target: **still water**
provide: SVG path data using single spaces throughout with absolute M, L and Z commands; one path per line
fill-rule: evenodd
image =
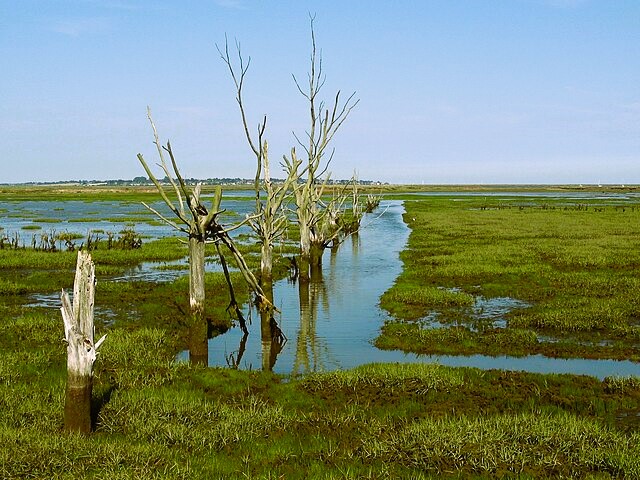
M 448 356 L 422 356 L 394 351 L 380 351 L 371 344 L 387 316 L 378 306 L 379 298 L 393 283 L 402 270 L 399 254 L 406 244 L 410 231 L 402 220 L 403 206 L 401 201 L 383 201 L 377 213 L 365 216 L 359 236 L 347 239 L 337 251 L 326 251 L 324 258 L 323 278 L 311 280 L 308 289 L 300 289 L 298 284 L 283 280 L 274 284 L 274 302 L 280 311 L 276 319 L 287 340 L 284 346 L 262 341 L 260 315 L 255 311 L 246 311 L 252 321 L 246 338 L 237 326 L 225 334 L 209 340 L 209 365 L 253 369 L 270 368 L 279 373 L 292 374 L 348 368 L 371 362 L 433 362 L 453 366 L 470 366 L 485 369 L 523 370 L 541 373 L 569 373 L 591 375 L 601 378 L 612 375 L 640 375 L 640 364 L 626 361 L 572 359 L 568 360 L 547 358 L 538 355 L 526 357 Z M 137 233 L 154 238 L 174 234 L 168 226 L 146 223 L 139 218 L 148 213 L 141 204 L 114 202 L 70 202 L 0 202 L 1 224 L 5 233 L 18 232 L 26 225 L 37 223 L 40 218 L 54 219 L 56 223 L 42 223 L 42 229 L 86 233 L 91 230 L 119 231 L 124 225 L 134 223 Z M 183 271 L 159 271 L 151 264 L 142 264 L 118 280 L 170 281 Z M 507 299 L 496 309 L 482 303 L 497 300 L 479 298 L 480 311 L 490 313 L 495 324 L 500 326 L 509 310 Z M 226 209 L 242 216 L 253 206 L 249 198 L 225 201 Z M 56 296 L 34 296 L 34 304 L 58 308 Z M 178 358 L 186 359 L 189 352 L 182 352 Z M 162 209 L 162 204 L 154 204 L 155 208 Z
M 152 239 L 173 235 L 173 229 L 162 222 L 142 204 L 137 202 L 101 201 L 6 201 L 0 201 L 0 233 L 10 237 L 18 233 L 22 242 L 28 245 L 32 234 L 48 233 L 70 233 L 85 236 L 91 232 L 99 232 L 104 239 L 107 232 L 116 234 L 126 227 L 134 227 L 137 234 L 147 239 Z M 225 211 L 222 215 L 223 222 L 231 222 L 250 212 L 253 207 L 253 202 L 234 198 L 224 200 Z M 151 207 L 170 218 L 172 214 L 163 201 L 150 202 Z M 37 226 L 39 230 L 28 230 Z
M 285 279 L 274 284 L 274 303 L 281 313 L 275 318 L 288 340 L 278 355 L 272 370 L 283 373 L 300 373 L 347 368 L 373 361 L 403 360 L 406 355 L 379 351 L 371 344 L 386 316 L 378 307 L 379 298 L 401 272 L 400 252 L 408 239 L 409 231 L 402 219 L 403 206 L 399 201 L 383 202 L 378 213 L 366 215 L 363 220 L 360 235 L 346 239 L 337 251 L 326 250 L 323 262 L 323 275 L 321 279 L 311 279 L 307 293 L 303 288 L 301 305 L 300 285 Z M 260 332 L 260 316 L 252 310 L 253 324 L 246 342 L 246 348 L 238 363 L 239 346 L 243 335 L 237 327 L 226 334 L 209 340 L 209 365 L 226 365 L 230 353 L 241 368 L 261 368 L 263 347 Z
M 245 337 L 237 326 L 225 334 L 209 340 L 209 365 L 253 369 L 269 368 L 278 373 L 293 374 L 344 369 L 372 362 L 434 362 L 451 366 L 467 366 L 489 369 L 521 370 L 540 373 L 568 373 L 590 375 L 598 377 L 640 375 L 640 364 L 628 361 L 572 359 L 554 359 L 538 355 L 525 357 L 455 356 L 436 356 L 408 354 L 398 351 L 382 351 L 371 345 L 387 315 L 378 306 L 379 298 L 393 283 L 402 270 L 399 254 L 406 244 L 410 231 L 402 219 L 403 205 L 398 201 L 384 201 L 380 208 L 383 213 L 366 216 L 359 236 L 348 239 L 337 251 L 326 251 L 323 261 L 323 278 L 310 281 L 308 292 L 296 283 L 284 279 L 274 285 L 274 301 L 281 313 L 276 320 L 288 340 L 280 350 L 262 339 L 259 314 L 255 310 L 248 312 L 254 323 L 249 326 L 250 334 Z M 510 309 L 505 306 L 522 307 L 522 301 L 502 302 L 492 310 L 482 305 L 491 303 L 480 297 L 481 311 L 484 315 L 491 314 L 494 322 L 499 323 Z M 180 358 L 187 359 L 188 353 L 183 351 Z

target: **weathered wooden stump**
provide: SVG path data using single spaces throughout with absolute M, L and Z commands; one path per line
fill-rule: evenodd
M 102 336 L 94 345 L 94 307 L 95 285 L 95 268 L 89 252 L 79 250 L 74 283 L 73 305 L 70 300 L 68 293 L 62 290 L 61 297 L 62 304 L 61 311 L 63 317 L 67 347 L 67 382 L 65 400 L 64 425 L 65 430 L 69 432 L 90 433 L 91 429 L 91 401 L 93 377 L 93 365 L 96 359 L 98 349 L 107 335 Z

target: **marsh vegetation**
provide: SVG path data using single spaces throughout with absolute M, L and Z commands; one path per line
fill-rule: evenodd
M 29 306 L 33 294 L 54 293 L 71 285 L 76 252 L 35 250 L 30 247 L 0 251 L 1 332 L 0 339 L 0 441 L 5 445 L 0 454 L 0 475 L 4 478 L 129 478 L 134 475 L 146 478 L 377 478 L 386 477 L 439 478 L 633 478 L 640 475 L 640 383 L 637 377 L 592 377 L 444 367 L 436 364 L 374 364 L 362 352 L 357 355 L 365 365 L 347 370 L 321 371 L 292 376 L 263 371 L 208 367 L 177 361 L 175 356 L 189 345 L 188 272 L 177 267 L 169 281 L 125 281 L 128 269 L 142 262 L 170 262 L 187 257 L 188 247 L 171 236 L 145 240 L 139 249 L 98 249 L 92 252 L 96 266 L 96 336 L 110 332 L 95 366 L 91 438 L 63 435 L 65 352 L 58 309 Z M 382 306 L 394 316 L 383 326 L 380 315 L 366 315 L 372 334 L 382 328 L 378 341 L 388 348 L 455 354 L 524 355 L 535 353 L 575 357 L 636 359 L 638 355 L 637 251 L 640 208 L 631 200 L 580 200 L 501 197 L 493 199 L 453 196 L 404 197 L 405 218 L 412 232 L 402 256 L 404 271 L 382 297 Z M 310 313 L 323 307 L 324 298 L 338 295 L 329 287 L 346 273 L 332 270 L 329 255 L 320 291 L 310 281 L 309 304 L 294 307 L 304 324 L 303 336 L 290 335 L 289 349 L 303 344 L 310 354 L 321 320 Z M 205 273 L 207 335 L 221 340 L 232 326 L 224 275 L 214 269 Z M 284 286 L 295 244 L 283 250 L 276 249 L 274 275 Z M 260 270 L 260 245 L 245 239 L 239 243 L 253 271 Z M 366 227 L 360 244 L 353 242 L 354 253 L 368 250 Z M 501 298 L 509 308 L 490 311 Z M 215 259 L 215 249 L 207 245 L 206 258 Z M 237 298 L 248 299 L 248 289 L 239 289 Z M 327 317 L 340 311 L 332 306 Z
M 640 472 L 636 410 L 640 402 L 640 387 L 635 379 L 600 382 L 594 378 L 449 368 L 436 365 L 370 365 L 348 371 L 312 374 L 286 383 L 272 373 L 207 368 L 172 361 L 175 345 L 165 329 L 155 327 L 113 328 L 96 365 L 94 434 L 89 438 L 61 434 L 64 381 L 64 358 L 59 319 L 44 311 L 3 307 L 8 320 L 2 323 L 0 418 L 0 474 L 5 478 L 129 478 L 134 475 L 146 478 L 281 478 L 404 478 L 481 478 L 506 476 L 520 478 L 562 477 L 635 478 Z
M 404 271 L 395 284 L 382 298 L 382 305 L 401 321 L 387 322 L 377 346 L 427 353 L 514 355 L 542 354 L 548 356 L 639 360 L 640 330 L 640 281 L 636 273 L 640 260 L 640 209 L 634 199 L 613 201 L 609 198 L 578 201 L 559 198 L 531 198 L 433 197 L 426 200 L 405 202 L 407 222 L 412 230 L 408 247 L 403 253 Z M 503 318 L 483 317 L 476 307 L 482 298 L 511 298 L 521 302 Z

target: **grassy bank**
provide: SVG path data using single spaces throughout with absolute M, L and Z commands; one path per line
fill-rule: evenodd
M 287 381 L 270 373 L 201 368 L 173 362 L 175 344 L 163 328 L 112 329 L 97 362 L 94 391 L 95 431 L 89 438 L 62 434 L 65 349 L 60 341 L 61 320 L 47 311 L 10 312 L 5 309 L 0 327 L 0 442 L 0 477 L 5 478 L 344 478 L 634 478 L 640 475 L 640 437 L 636 412 L 640 410 L 640 384 L 635 378 L 599 381 L 594 378 L 446 368 L 438 365 L 368 365 L 350 371 L 311 375 Z
M 58 291 L 62 288 L 69 288 L 72 284 L 77 256 L 77 252 L 63 251 L 50 252 L 26 248 L 17 249 L 0 249 L 0 297 L 23 295 L 35 293 L 46 294 Z M 91 252 L 96 265 L 97 276 L 103 278 L 121 274 L 130 268 L 146 261 L 154 261 L 159 262 L 176 260 L 187 256 L 187 248 L 175 238 L 166 238 L 144 243 L 140 249 L 107 249 L 103 247 Z M 14 301 L 21 302 L 25 299 L 14 298 Z
M 407 249 L 401 254 L 405 269 L 392 288 L 383 295 L 381 304 L 397 319 L 386 324 L 376 344 L 383 348 L 398 348 L 421 353 L 513 355 L 540 354 L 551 356 L 640 360 L 640 279 L 636 276 L 640 262 L 640 205 L 620 200 L 586 200 L 578 203 L 574 200 L 510 197 L 490 199 L 479 197 L 426 197 L 405 202 L 405 219 L 412 231 Z M 485 313 L 477 306 L 487 304 L 486 299 L 518 299 L 519 305 L 499 318 Z

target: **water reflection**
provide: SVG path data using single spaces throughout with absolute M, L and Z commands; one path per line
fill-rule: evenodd
M 277 357 L 282 350 L 287 341 L 278 326 L 273 317 L 267 313 L 261 315 L 261 336 L 262 358 L 262 369 L 266 371 L 272 371 L 276 363 Z
M 524 371 L 536 373 L 548 373 L 586 375 L 593 376 L 602 379 L 609 376 L 640 376 L 640 364 L 629 361 L 607 360 L 573 359 L 565 359 L 551 358 L 540 355 L 532 355 L 524 357 L 515 357 L 503 356 L 493 357 L 481 355 L 462 356 L 414 355 L 407 355 L 407 361 L 433 362 L 455 367 L 476 367 L 484 370 L 497 369 L 516 371 Z
M 377 334 L 385 316 L 377 306 L 379 297 L 392 283 L 401 270 L 399 255 L 408 237 L 408 229 L 402 220 L 403 207 L 400 201 L 386 201 L 380 218 L 370 217 L 359 235 L 349 238 L 337 249 L 328 249 L 325 253 L 323 273 L 312 277 L 306 284 L 284 280 L 276 282 L 273 286 L 274 303 L 278 309 L 277 323 L 288 342 L 274 342 L 272 330 L 261 318 L 261 334 L 257 335 L 256 326 L 251 326 L 244 353 L 240 362 L 234 357 L 239 368 L 259 368 L 272 369 L 279 373 L 301 373 L 352 367 L 371 360 L 371 353 L 377 350 L 370 344 Z M 236 352 L 241 339 L 240 329 L 233 329 L 227 333 L 211 340 L 209 361 L 212 366 L 227 366 L 228 351 Z M 260 313 L 253 311 L 252 316 L 257 317 Z
M 280 328 L 274 317 L 274 312 L 269 310 L 260 310 L 261 345 L 262 361 L 262 369 L 266 371 L 270 371 L 274 368 L 278 355 L 282 350 L 287 341 L 285 334 Z M 271 281 L 263 281 L 261 286 L 266 297 L 272 304 L 274 303 L 273 284 Z
M 409 230 L 402 220 L 403 207 L 401 201 L 383 201 L 380 210 L 382 214 L 364 216 L 360 234 L 349 238 L 338 248 L 325 251 L 324 277 L 315 277 L 305 286 L 283 279 L 272 286 L 274 303 L 280 312 L 275 319 L 260 314 L 255 310 L 247 317 L 260 318 L 259 334 L 257 323 L 249 326 L 250 334 L 246 337 L 238 327 L 212 339 L 208 324 L 195 325 L 189 332 L 188 349 L 179 357 L 195 363 L 239 368 L 272 370 L 284 374 L 347 368 L 370 362 L 437 362 L 445 365 L 561 373 L 589 374 L 601 378 L 611 375 L 640 375 L 640 363 L 625 361 L 545 358 L 539 355 L 519 358 L 474 356 L 422 356 L 395 351 L 381 351 L 371 345 L 387 315 L 377 307 L 380 296 L 393 284 L 402 267 L 398 256 L 408 240 Z M 51 202 L 20 202 L 25 210 L 24 215 L 3 218 L 4 232 L 15 231 L 39 218 L 58 218 L 61 222 L 54 224 L 56 230 L 83 233 L 96 228 L 115 229 L 146 213 L 141 205 L 116 202 L 59 202 L 60 207 L 52 209 Z M 145 263 L 116 280 L 170 281 L 186 273 L 182 265 L 185 259 L 174 262 L 167 262 L 160 271 L 155 263 Z M 514 299 L 481 299 L 473 306 L 473 313 L 486 324 L 502 327 L 504 308 L 523 308 L 526 304 L 514 305 Z M 136 231 L 153 239 L 173 233 L 167 226 L 137 222 Z M 59 308 L 59 294 L 31 296 L 32 305 Z M 242 214 L 252 208 L 252 202 L 243 200 L 230 200 L 224 204 Z M 584 198 L 588 195 L 560 194 L 553 192 L 543 196 L 562 198 Z M 114 319 L 114 312 L 95 310 L 100 318 Z M 0 202 L 0 207 L 14 211 L 17 205 L 12 202 Z M 207 270 L 219 270 L 219 265 L 207 264 Z M 503 192 L 493 194 L 484 192 L 480 195 L 512 195 Z M 611 200 L 623 199 L 612 195 Z M 162 210 L 162 203 L 154 206 Z M 128 316 L 136 317 L 133 310 Z M 112 216 L 112 221 L 103 220 Z
M 565 373 L 586 374 L 602 378 L 612 375 L 640 375 L 640 364 L 628 361 L 547 358 L 539 355 L 526 357 L 450 356 L 434 356 L 409 354 L 399 351 L 384 351 L 376 349 L 372 343 L 387 315 L 378 308 L 379 297 L 393 284 L 402 267 L 399 256 L 407 241 L 409 230 L 402 220 L 403 203 L 385 201 L 382 206 L 384 213 L 373 221 L 364 221 L 360 234 L 344 242 L 339 249 L 332 249 L 325 252 L 323 276 L 317 276 L 305 285 L 283 279 L 272 286 L 275 304 L 279 311 L 278 324 L 289 341 L 281 345 L 274 345 L 270 340 L 270 331 L 261 320 L 261 335 L 251 326 L 249 336 L 245 340 L 237 328 L 209 341 L 209 364 L 213 366 L 226 366 L 229 349 L 235 351 L 234 366 L 238 368 L 251 369 L 263 368 L 286 374 L 302 374 L 308 372 L 349 368 L 370 362 L 434 362 L 452 366 L 469 366 L 485 369 L 523 370 L 541 373 Z M 500 324 L 505 311 L 514 308 L 524 308 L 528 304 L 507 298 L 487 299 L 480 297 L 474 306 L 473 313 L 487 323 Z
M 316 335 L 316 329 L 319 305 L 322 304 L 324 311 L 329 312 L 329 299 L 321 270 L 312 272 L 309 282 L 298 282 L 299 302 L 299 312 L 300 324 L 296 341 L 295 356 L 292 373 L 297 374 L 313 371 L 324 370 L 324 357 L 329 356 L 329 349 L 324 344 L 323 340 Z
M 192 364 L 199 365 L 208 365 L 209 351 L 209 323 L 205 321 L 197 321 L 193 319 L 189 327 L 189 336 L 188 340 L 189 356 L 189 360 Z
M 12 212 L 2 217 L 2 226 L 5 234 L 19 234 L 20 244 L 24 243 L 28 244 L 33 233 L 26 233 L 22 228 L 36 224 L 41 226 L 41 233 L 69 233 L 81 235 L 85 237 L 91 232 L 100 232 L 104 240 L 106 233 L 117 233 L 127 226 L 133 227 L 136 233 L 142 236 L 146 241 L 175 234 L 173 228 L 159 221 L 156 216 L 139 202 L 121 201 L 86 201 L 76 200 L 54 201 L 45 200 L 23 201 L 0 200 L 0 211 Z M 254 203 L 240 198 L 243 192 L 235 191 L 224 192 L 223 202 L 227 211 L 222 223 L 230 223 L 252 211 Z M 150 206 L 164 215 L 172 214 L 162 200 L 150 202 Z M 237 233 L 249 233 L 249 227 L 242 227 Z
M 242 359 L 246 350 L 246 345 L 249 334 L 244 331 L 237 351 L 232 352 L 227 355 L 226 358 L 227 365 L 232 368 L 237 368 L 241 365 Z

